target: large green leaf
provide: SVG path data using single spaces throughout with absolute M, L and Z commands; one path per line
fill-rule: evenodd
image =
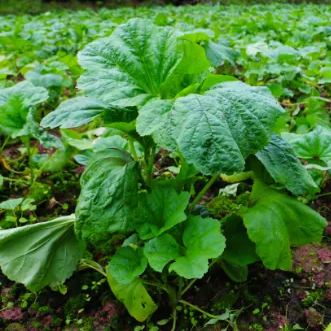
M 172 134 L 187 162 L 191 163 L 204 174 L 212 174 L 220 172 L 229 173 L 243 170 L 245 158 L 263 148 L 269 141 L 275 121 L 283 110 L 264 87 L 252 87 L 240 82 L 225 82 L 214 87 L 203 95 L 193 94 L 177 99 L 171 112 Z
M 128 284 L 132 282 L 137 277 L 143 273 L 147 266 L 147 260 L 143 253 L 142 247 L 135 249 L 129 246 L 125 246 L 118 249 L 113 257 L 112 257 L 108 266 L 108 269 L 115 281 L 121 284 Z
M 186 222 L 183 234 L 184 254 L 178 257 L 174 256 L 175 261 L 169 266 L 169 271 L 174 271 L 182 277 L 190 279 L 193 278 L 202 278 L 204 274 L 208 271 L 208 260 L 212 258 L 216 258 L 220 256 L 224 250 L 225 246 L 225 239 L 220 230 L 220 224 L 217 220 L 210 218 L 202 218 L 199 216 L 191 216 Z
M 88 96 L 92 96 L 107 103 L 121 107 L 126 107 L 142 105 L 149 99 L 156 96 L 166 98 L 174 96 L 179 91 L 192 82 L 185 80 L 185 74 L 192 75 L 208 69 L 209 64 L 205 57 L 202 47 L 191 41 L 179 39 L 176 32 L 173 28 L 156 26 L 151 21 L 143 19 L 131 19 L 130 21 L 117 27 L 110 37 L 97 40 L 88 45 L 85 49 L 78 54 L 79 63 L 85 70 L 78 82 L 78 87 L 84 91 Z
M 108 237 L 110 233 L 127 230 L 137 203 L 139 170 L 136 162 L 132 160 L 129 154 L 123 151 L 112 149 L 108 149 L 95 155 L 85 171 L 81 178 L 81 191 L 76 209 L 76 214 L 77 218 L 76 229 L 79 236 L 86 240 L 90 240 L 94 241 L 104 239 Z
M 177 242 L 173 236 L 167 233 L 154 238 L 145 244 L 144 253 L 148 260 L 148 262 L 154 270 L 161 272 L 167 263 L 172 262 L 169 267 L 169 271 L 174 271 L 182 277 L 190 279 L 193 278 L 202 278 L 204 274 L 208 271 L 208 260 L 220 256 L 225 248 L 225 239 L 220 230 L 220 222 L 211 218 L 202 218 L 199 216 L 190 216 L 184 224 L 185 225 L 182 237 L 182 246 Z
M 177 193 L 174 187 L 166 185 L 154 185 L 150 193 L 144 193 L 139 196 L 139 207 L 137 216 L 134 224 L 134 228 L 142 239 L 149 239 L 159 235 L 185 220 L 186 218 L 185 210 L 188 204 L 190 196 L 188 192 L 183 192 Z
M 72 128 L 84 125 L 97 117 L 109 108 L 102 102 L 92 98 L 86 97 L 76 97 L 65 101 L 55 110 L 42 119 L 41 124 L 43 127 L 56 128 L 54 127 L 67 128 Z
M 281 137 L 274 135 L 268 145 L 263 150 L 259 151 L 256 155 L 274 180 L 285 187 L 294 194 L 298 195 L 303 194 L 316 192 L 318 191 L 318 187 L 308 172 L 296 157 L 292 149 Z
M 21 82 L 9 88 L 0 89 L 0 131 L 15 138 L 15 137 L 29 134 L 29 120 L 31 108 L 32 107 L 48 99 L 48 95 L 47 90 L 41 87 L 35 87 L 31 82 Z
M 326 165 L 331 163 L 331 129 L 319 126 L 311 132 L 303 134 L 299 134 L 291 133 L 283 134 L 283 138 L 291 144 L 295 152 L 298 157 L 312 162 L 317 162 L 322 161 Z
M 137 278 L 128 284 L 121 284 L 117 282 L 112 276 L 108 267 L 107 272 L 107 276 L 108 282 L 112 291 L 117 299 L 122 302 L 128 311 L 130 315 L 140 322 L 144 322 L 148 317 L 154 313 L 157 307 L 153 300 L 148 293 L 141 279 Z
M 42 102 L 46 101 L 48 97 L 48 93 L 46 89 L 42 87 L 38 87 L 34 86 L 31 82 L 27 81 L 23 81 L 13 86 L 8 88 L 0 89 L 0 106 L 2 106 L 10 99 L 14 96 L 19 96 L 23 101 L 24 107 L 29 107 L 34 106 Z
M 323 230 L 326 224 L 325 219 L 312 209 L 297 200 L 270 188 L 260 181 L 254 183 L 252 194 L 253 206 L 243 211 L 241 214 L 250 239 L 256 244 L 256 251 L 266 267 L 270 269 L 275 269 L 290 270 L 292 265 L 291 246 L 297 246 L 313 242 L 317 242 L 321 240 Z
M 10 279 L 23 284 L 30 290 L 37 291 L 46 286 L 55 283 L 63 283 L 74 271 L 78 262 L 84 253 L 84 245 L 76 237 L 74 231 L 75 218 L 72 214 L 71 216 L 60 217 L 51 221 L 10 229 L 0 231 L 0 264 L 2 272 Z
M 144 253 L 147 258 L 150 265 L 155 271 L 161 272 L 167 263 L 175 259 L 180 256 L 180 246 L 172 236 L 166 233 L 152 239 L 146 243 L 144 249 Z

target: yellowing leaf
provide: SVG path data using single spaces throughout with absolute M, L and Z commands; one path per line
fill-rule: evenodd
M 72 215 L 58 218 L 51 221 L 5 230 L 0 230 L 0 266 L 3 273 L 10 279 L 23 284 L 32 291 L 37 291 L 46 286 L 54 283 L 63 282 L 72 275 L 80 259 L 84 253 L 84 244 L 75 237 L 74 228 L 75 217 Z
M 148 293 L 141 279 L 137 278 L 128 284 L 121 284 L 115 281 L 108 269 L 107 271 L 107 276 L 108 282 L 112 291 L 117 299 L 124 304 L 130 315 L 140 322 L 144 322 L 148 317 L 154 313 L 157 307 L 153 300 Z

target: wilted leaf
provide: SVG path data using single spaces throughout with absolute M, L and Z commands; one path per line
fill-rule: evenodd
M 122 302 L 128 311 L 130 315 L 140 322 L 144 322 L 148 317 L 154 313 L 157 307 L 153 300 L 148 293 L 141 279 L 137 278 L 128 284 L 121 284 L 115 281 L 108 269 L 107 272 L 107 276 L 108 282 L 112 291 L 117 299 Z
M 2 272 L 10 279 L 23 284 L 31 291 L 37 291 L 44 287 L 53 283 L 61 283 L 71 276 L 84 252 L 84 245 L 76 237 L 74 231 L 75 218 L 72 214 L 71 216 L 60 217 L 54 220 L 46 222 L 5 230 L 0 230 L 0 264 Z

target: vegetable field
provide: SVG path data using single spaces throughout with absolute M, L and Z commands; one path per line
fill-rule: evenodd
M 0 330 L 51 330 L 184 331 L 188 330 L 257 331 L 325 330 L 331 321 L 331 125 L 331 5 L 273 5 L 229 6 L 212 5 L 145 7 L 72 11 L 51 11 L 36 15 L 0 15 Z

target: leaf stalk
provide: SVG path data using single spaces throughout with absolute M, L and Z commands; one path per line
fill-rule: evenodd
M 215 182 L 219 177 L 219 174 L 215 174 L 217 175 L 213 175 L 210 179 L 205 185 L 202 189 L 196 196 L 192 202 L 189 208 L 189 209 L 191 212 L 194 208 L 201 200 L 209 189 Z

